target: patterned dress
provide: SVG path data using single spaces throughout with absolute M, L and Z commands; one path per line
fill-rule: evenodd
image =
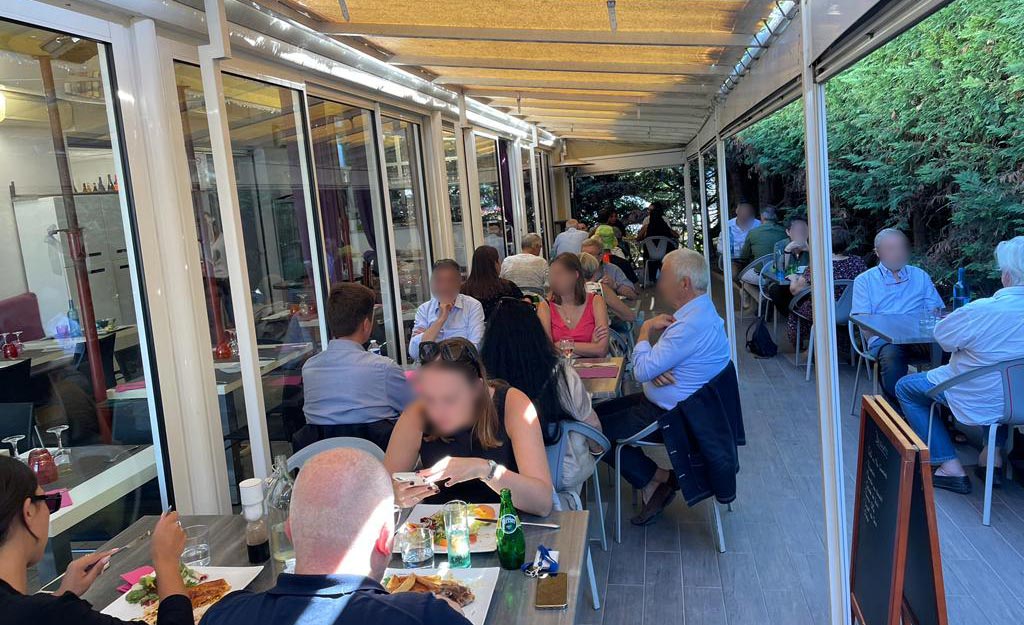
M 797 346 L 802 350 L 809 339 L 811 323 L 806 319 L 813 319 L 813 315 L 811 298 L 807 298 L 789 314 L 787 322 L 787 335 L 791 344 L 796 345 L 796 340 L 798 324 L 802 326 L 800 330 L 801 342 L 805 345 Z M 859 256 L 850 256 L 841 260 L 832 259 L 833 280 L 851 280 L 868 269 L 865 263 Z M 837 301 L 840 297 L 844 289 L 836 287 L 834 296 Z M 810 267 L 807 271 L 807 279 L 811 280 Z

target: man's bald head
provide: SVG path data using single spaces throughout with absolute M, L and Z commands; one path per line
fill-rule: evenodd
M 357 449 L 345 448 L 326 451 L 313 457 L 303 465 L 295 484 L 290 509 L 290 527 L 296 555 L 296 572 L 303 574 L 328 574 L 339 572 L 368 575 L 386 565 L 390 552 L 390 537 L 393 531 L 394 517 L 393 513 L 394 499 L 390 477 L 381 463 L 366 452 Z M 385 546 L 380 544 L 382 537 L 389 543 Z

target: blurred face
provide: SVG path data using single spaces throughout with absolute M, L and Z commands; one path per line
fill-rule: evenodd
M 787 233 L 792 241 L 806 242 L 808 238 L 808 225 L 803 221 L 793 221 L 788 229 L 787 227 Z
M 600 261 L 603 254 L 603 246 L 599 246 L 591 244 L 585 244 L 581 246 L 581 251 L 588 253 L 592 255 Z
M 564 296 L 571 295 L 574 291 L 578 276 L 576 272 L 570 270 L 561 263 L 554 263 L 550 266 L 549 277 L 549 282 L 552 290 L 557 293 Z
M 449 267 L 442 267 L 435 270 L 431 278 L 431 290 L 434 296 L 443 302 L 452 302 L 460 292 L 462 281 L 460 273 Z
M 657 295 L 667 302 L 674 305 L 679 296 L 680 284 L 675 276 L 675 272 L 671 266 L 663 266 L 656 284 L 656 289 Z
M 881 263 L 891 271 L 895 272 L 900 270 L 908 264 L 910 251 L 908 241 L 904 236 L 894 234 L 884 237 L 875 249 Z
M 754 213 L 753 207 L 750 204 L 742 203 L 736 207 L 736 216 L 738 221 L 741 222 L 746 223 L 752 220 Z
M 417 374 L 417 393 L 424 406 L 427 418 L 437 433 L 444 435 L 452 434 L 471 425 L 475 417 L 476 402 L 483 382 L 477 378 L 475 383 L 468 380 L 465 375 L 457 371 L 448 370 L 437 367 L 422 367 Z

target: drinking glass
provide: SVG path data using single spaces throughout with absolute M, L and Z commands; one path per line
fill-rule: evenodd
M 23 331 L 19 330 L 14 332 L 15 337 L 14 344 L 17 348 L 19 353 L 23 352 L 24 346 L 22 342 L 21 337 Z
M 470 544 L 470 525 L 472 521 L 471 508 L 466 502 L 455 500 L 444 505 L 442 512 L 447 542 L 447 551 L 449 567 L 454 569 L 467 568 L 471 567 Z
M 557 342 L 557 347 L 562 356 L 568 360 L 572 360 L 574 353 L 574 339 L 562 339 Z
M 0 336 L 2 336 L 3 341 L 0 345 L 0 354 L 4 358 L 8 358 L 7 354 L 8 350 L 7 348 L 9 332 L 0 332 Z
M 418 526 L 414 527 L 406 526 L 399 533 L 397 538 L 402 559 L 404 566 L 409 569 L 422 568 L 434 568 L 434 534 L 432 530 L 426 527 Z
M 299 314 L 304 317 L 309 315 L 310 312 L 308 300 L 308 294 L 302 293 L 298 294 L 299 302 Z
M 57 440 L 57 448 L 54 456 L 54 460 L 60 473 L 68 473 L 71 469 L 71 450 L 63 447 L 62 442 L 62 432 L 70 428 L 66 424 L 52 427 L 47 429 L 46 432 L 54 435 Z
M 228 336 L 228 344 L 231 350 L 232 357 L 237 357 L 239 353 L 239 350 L 236 330 L 232 329 L 228 329 L 226 332 Z
M 18 458 L 18 445 L 21 440 L 25 438 L 25 435 L 21 435 L 19 434 L 6 437 L 2 439 L 2 443 L 6 444 L 10 446 L 12 450 L 12 457 Z
M 211 562 L 211 552 L 209 542 L 209 527 L 205 525 L 194 525 L 183 528 L 186 535 L 186 540 L 184 549 L 180 559 L 182 564 L 193 567 L 198 566 L 208 566 Z

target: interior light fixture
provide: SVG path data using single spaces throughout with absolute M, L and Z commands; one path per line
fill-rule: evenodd
M 339 6 L 341 10 L 343 17 L 346 22 L 350 22 L 350 15 L 346 0 L 339 0 Z
M 611 32 L 617 32 L 616 0 L 608 0 L 606 1 L 610 25 Z

